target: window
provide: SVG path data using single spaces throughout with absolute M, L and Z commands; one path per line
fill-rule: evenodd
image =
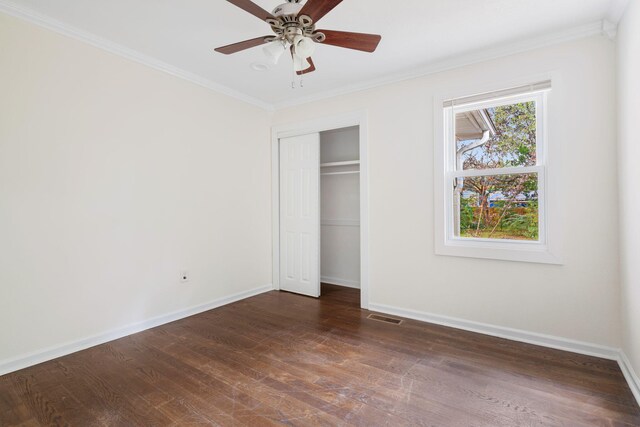
M 436 170 L 440 176 L 437 182 L 441 213 L 437 215 L 436 232 L 438 240 L 436 250 L 437 254 L 523 261 L 557 263 L 558 259 L 551 253 L 549 244 L 549 218 L 547 211 L 546 112 L 550 81 L 519 88 L 493 92 L 489 94 L 438 101 L 437 108 L 441 115 L 436 123 L 442 123 L 442 130 L 436 134 L 437 142 Z

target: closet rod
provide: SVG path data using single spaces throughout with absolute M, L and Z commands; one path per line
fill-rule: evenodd
M 333 162 L 320 164 L 320 167 L 333 167 L 342 166 L 357 165 L 361 164 L 359 160 L 355 160 L 353 161 Z
M 347 171 L 343 172 L 333 172 L 321 173 L 322 176 L 337 175 L 345 175 L 354 174 L 358 174 L 361 172 L 357 171 Z

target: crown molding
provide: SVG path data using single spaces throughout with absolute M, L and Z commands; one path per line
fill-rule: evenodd
M 216 92 L 255 106 L 268 111 L 272 111 L 273 107 L 268 103 L 192 73 L 106 39 L 63 23 L 57 20 L 6 0 L 0 0 L 0 12 L 29 22 L 38 26 L 91 45 L 108 52 L 179 78 Z
M 439 61 L 426 64 L 409 72 L 403 72 L 329 91 L 293 100 L 276 103 L 273 107 L 276 111 L 348 94 L 430 75 L 470 65 L 555 45 L 588 37 L 600 35 L 605 35 L 610 38 L 611 25 L 605 19 L 553 33 L 479 50 L 455 56 Z
M 25 20 L 33 24 L 86 43 L 114 54 L 200 86 L 271 112 L 370 89 L 386 85 L 422 77 L 462 67 L 579 39 L 597 35 L 604 35 L 611 39 L 616 37 L 617 25 L 630 0 L 612 0 L 607 19 L 552 33 L 474 51 L 425 64 L 410 71 L 406 71 L 378 78 L 304 97 L 272 103 L 261 100 L 157 59 L 90 33 L 68 25 L 7 0 L 0 0 L 0 12 Z
M 630 1 L 631 0 L 612 0 L 607 14 L 607 20 L 614 24 L 615 26 L 619 23 L 623 16 Z
M 606 19 L 602 21 L 602 34 L 607 37 L 611 40 L 615 40 L 617 36 L 618 26 L 618 25 Z

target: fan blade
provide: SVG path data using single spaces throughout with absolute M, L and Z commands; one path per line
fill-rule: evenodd
M 316 31 L 322 33 L 327 37 L 322 43 L 350 49 L 358 50 L 373 53 L 376 49 L 382 38 L 380 35 L 369 34 L 327 30 L 318 30 Z
M 251 1 L 249 0 L 226 0 L 229 2 L 264 21 L 268 18 L 273 18 L 273 15 L 260 7 Z
M 263 36 L 257 38 L 244 41 L 221 47 L 215 49 L 216 52 L 222 53 L 227 55 L 235 53 L 254 47 L 267 43 L 265 40 L 270 36 Z
M 339 4 L 344 0 L 307 0 L 307 2 L 298 14 L 298 16 L 305 15 L 310 16 L 315 24 L 323 17 L 327 14 Z
M 311 57 L 307 58 L 308 63 L 309 61 L 310 67 L 304 70 L 300 71 L 299 71 L 295 74 L 299 75 L 303 75 L 316 71 L 316 68 L 314 63 Z

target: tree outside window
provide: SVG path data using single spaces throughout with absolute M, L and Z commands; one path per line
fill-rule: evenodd
M 539 241 L 539 174 L 530 168 L 537 166 L 537 117 L 535 100 L 526 101 L 455 112 L 455 142 L 456 172 L 475 171 L 475 176 L 459 176 L 454 179 L 454 234 L 458 237 L 466 238 Z

